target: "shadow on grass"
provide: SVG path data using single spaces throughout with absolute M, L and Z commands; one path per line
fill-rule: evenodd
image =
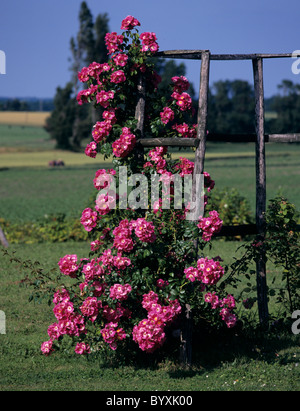
M 293 353 L 294 347 L 297 346 L 297 336 L 291 334 L 290 330 L 283 327 L 278 330 L 270 330 L 266 333 L 261 330 L 254 330 L 252 335 L 246 334 L 241 330 L 235 330 L 231 329 L 220 332 L 195 332 L 193 336 L 193 355 L 192 364 L 188 366 L 180 362 L 180 351 L 178 345 L 178 340 L 169 339 L 161 349 L 151 354 L 146 353 L 138 349 L 135 343 L 125 352 L 114 354 L 102 362 L 101 368 L 112 369 L 120 369 L 121 366 L 133 368 L 136 372 L 141 371 L 153 371 L 164 370 L 173 379 L 180 379 L 189 378 L 213 371 L 225 364 L 232 365 L 232 366 L 242 364 L 247 365 L 254 361 L 272 364 L 276 363 L 282 365 L 292 364 L 297 362 L 296 357 Z

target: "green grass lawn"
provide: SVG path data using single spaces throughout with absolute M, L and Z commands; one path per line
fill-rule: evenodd
M 120 363 L 110 366 L 97 356 L 81 357 L 72 352 L 66 353 L 55 353 L 49 357 L 44 357 L 40 351 L 40 344 L 47 339 L 47 328 L 55 319 L 52 310 L 46 303 L 39 304 L 29 303 L 28 298 L 32 290 L 20 286 L 20 280 L 25 276 L 19 264 L 9 262 L 9 258 L 1 253 L 0 264 L 0 309 L 6 313 L 6 334 L 0 334 L 0 353 L 1 357 L 0 378 L 0 391 L 114 391 L 162 391 L 167 392 L 172 391 L 296 391 L 300 389 L 299 380 L 299 337 L 289 333 L 275 335 L 271 338 L 247 341 L 239 338 L 233 334 L 229 340 L 210 340 L 205 337 L 198 341 L 194 341 L 194 363 L 188 370 L 171 361 L 153 361 L 150 356 L 148 363 L 125 365 Z M 38 260 L 46 270 L 56 267 L 59 258 L 68 253 L 77 253 L 80 258 L 88 253 L 88 243 L 72 243 L 57 244 L 17 245 L 9 249 L 16 252 L 16 256 L 22 259 Z M 229 262 L 235 254 L 236 243 L 216 241 L 213 246 L 220 254 L 224 254 Z
M 84 154 L 53 150 L 53 146 L 49 149 L 49 144 L 54 144 L 47 140 L 47 135 L 43 129 L 31 127 L 14 127 L 0 126 L 0 217 L 16 221 L 27 221 L 37 217 L 58 212 L 68 215 L 81 212 L 85 204 L 85 199 L 88 198 L 93 189 L 92 181 L 96 170 L 100 168 L 111 167 L 111 163 L 100 155 L 95 159 L 91 159 Z M 236 188 L 248 201 L 254 215 L 255 209 L 255 168 L 254 145 L 249 143 L 245 144 L 221 143 L 207 143 L 205 170 L 209 172 L 216 183 L 216 190 L 226 188 Z M 299 165 L 300 151 L 300 144 L 273 144 L 266 144 L 267 184 L 267 199 L 273 198 L 279 194 L 285 196 L 300 209 L 300 169 Z M 49 161 L 61 158 L 67 166 L 60 170 L 49 169 L 48 165 Z M 183 155 L 193 159 L 193 152 L 182 151 L 171 155 L 175 158 Z M 15 147 L 19 147 L 18 151 L 8 151 Z M 40 151 L 31 151 L 39 146 Z M 24 132 L 24 137 L 19 135 Z
M 65 391 L 85 390 L 110 391 L 166 391 L 170 390 L 187 391 L 251 390 L 256 391 L 299 391 L 299 337 L 289 332 L 275 334 L 264 338 L 244 340 L 233 333 L 228 341 L 203 339 L 194 342 L 194 364 L 189 370 L 183 369 L 176 362 L 148 360 L 148 367 L 138 364 L 110 366 L 97 356 L 83 358 L 71 353 L 56 353 L 48 358 L 41 355 L 40 344 L 47 339 L 47 328 L 54 320 L 52 305 L 28 303 L 31 290 L 19 286 L 24 273 L 19 265 L 10 262 L 0 251 L 0 310 L 6 314 L 6 334 L 0 334 L 0 391 L 34 390 Z M 57 152 L 43 129 L 0 126 L 0 217 L 13 222 L 32 221 L 47 214 L 64 213 L 69 216 L 79 216 L 94 189 L 92 180 L 97 169 L 112 166 L 101 157 L 96 161 L 79 153 Z M 216 190 L 232 186 L 248 199 L 254 214 L 255 206 L 255 169 L 254 144 L 224 144 L 208 143 L 205 168 L 216 182 Z M 270 199 L 280 192 L 300 208 L 299 144 L 272 144 L 266 146 L 267 158 L 267 195 Z M 9 252 L 16 251 L 16 257 L 40 261 L 43 268 L 50 269 L 57 266 L 58 259 L 66 254 L 77 253 L 79 258 L 86 257 L 89 251 L 89 243 L 67 242 L 63 243 L 22 244 L 10 245 Z M 241 252 L 236 250 L 240 242 L 214 240 L 210 256 L 220 255 L 224 260 L 224 264 L 230 264 Z M 280 273 L 271 265 L 267 265 L 268 283 L 274 287 L 280 284 Z M 67 163 L 63 169 L 48 169 L 48 161 L 61 158 Z M 269 308 L 274 315 L 278 309 L 272 300 Z M 241 284 L 236 292 L 240 293 L 245 285 Z M 186 154 L 182 152 L 173 154 L 178 157 Z
M 0 148 L 13 149 L 13 150 L 26 152 L 31 151 L 35 151 L 54 150 L 55 142 L 50 139 L 48 133 L 41 127 L 27 126 L 23 126 L 15 125 L 13 126 L 0 124 Z

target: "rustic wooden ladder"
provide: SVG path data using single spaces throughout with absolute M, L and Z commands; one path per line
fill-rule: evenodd
M 145 86 L 142 80 L 139 85 L 139 97 L 136 110 L 136 116 L 138 120 L 138 127 L 142 137 L 139 141 L 141 147 L 171 146 L 176 147 L 195 147 L 194 177 L 203 173 L 206 147 L 206 141 L 243 142 L 254 142 L 256 155 L 256 225 L 230 226 L 222 228 L 220 235 L 231 236 L 242 234 L 257 234 L 262 240 L 265 235 L 265 221 L 264 216 L 266 209 L 266 175 L 265 142 L 300 142 L 300 134 L 278 134 L 266 135 L 264 128 L 264 97 L 263 74 L 263 58 L 276 58 L 293 57 L 293 53 L 277 54 L 229 54 L 211 55 L 210 50 L 171 50 L 157 53 L 158 57 L 181 59 L 201 60 L 200 80 L 197 125 L 197 138 L 144 138 L 143 130 L 145 101 Z M 255 117 L 256 133 L 252 135 L 241 134 L 237 135 L 207 134 L 206 127 L 207 121 L 210 60 L 251 60 L 253 69 L 255 100 Z M 265 253 L 261 246 L 259 258 L 256 265 L 257 278 L 256 276 L 259 317 L 261 323 L 266 323 L 269 316 L 268 310 Z M 192 350 L 191 345 L 192 331 L 191 308 L 186 304 L 185 325 L 181 335 L 182 342 L 181 353 L 183 362 L 187 365 L 191 365 Z M 138 155 L 142 157 L 142 149 Z
M 138 141 L 138 146 L 135 154 L 140 161 L 143 157 L 143 147 L 173 146 L 171 147 L 196 147 L 195 154 L 193 180 L 195 179 L 197 175 L 203 174 L 204 168 L 205 149 L 206 143 L 206 128 L 208 100 L 209 78 L 210 54 L 208 50 L 201 51 L 201 61 L 200 84 L 198 105 L 197 134 L 197 138 L 166 138 L 162 137 L 150 138 L 144 138 L 144 123 L 145 101 L 145 83 L 141 75 L 138 86 L 138 98 L 135 115 L 138 121 L 137 128 L 139 130 L 141 137 Z M 192 358 L 192 315 L 190 306 L 186 303 L 185 310 L 185 319 L 183 328 L 181 331 L 181 361 L 185 364 L 191 364 Z M 193 191 L 192 195 L 195 202 L 196 209 L 199 209 L 201 199 L 195 197 L 195 193 L 196 183 L 193 181 Z M 194 245 L 197 247 L 197 240 Z

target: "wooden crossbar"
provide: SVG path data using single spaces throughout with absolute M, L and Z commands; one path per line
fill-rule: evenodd
M 165 137 L 157 137 L 153 138 L 149 138 L 139 139 L 138 142 L 144 147 L 172 146 L 173 147 L 198 147 L 199 143 L 199 138 Z M 217 142 L 245 143 L 256 143 L 256 134 L 233 134 L 211 133 L 206 134 L 206 141 Z M 300 133 L 292 133 L 290 134 L 264 134 L 264 143 L 283 143 L 300 142 Z
M 260 58 L 264 59 L 273 58 L 289 58 L 294 57 L 294 53 L 252 53 L 248 54 L 210 54 L 210 60 L 250 60 Z M 166 51 L 157 52 L 156 56 L 161 57 L 176 59 L 190 59 L 201 60 L 203 53 L 209 50 L 168 50 Z

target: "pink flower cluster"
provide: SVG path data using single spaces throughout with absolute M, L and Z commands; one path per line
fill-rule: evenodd
M 115 71 L 111 74 L 110 81 L 113 83 L 118 84 L 126 81 L 126 77 L 124 71 L 122 70 L 119 70 Z
M 111 104 L 111 100 L 115 99 L 114 98 L 114 91 L 110 90 L 109 91 L 101 90 L 96 94 L 96 102 L 99 104 L 104 108 L 106 108 Z
M 192 107 L 192 100 L 189 94 L 185 92 L 181 93 L 181 94 L 175 91 L 174 91 L 171 96 L 172 98 L 176 100 L 176 103 L 181 111 L 186 111 L 191 109 Z
M 75 353 L 80 354 L 78 355 L 89 354 L 91 353 L 90 348 L 90 346 L 84 342 L 78 342 L 75 348 Z
M 108 190 L 107 194 L 99 193 L 97 196 L 95 203 L 95 208 L 98 212 L 100 215 L 104 215 L 110 212 L 110 210 L 115 209 L 116 205 L 116 195 L 115 191 L 111 190 Z
M 132 236 L 133 231 L 140 241 L 148 243 L 153 243 L 156 239 L 155 228 L 152 222 L 148 221 L 144 218 L 139 218 L 136 220 L 131 220 L 130 222 L 126 219 L 120 221 L 119 225 L 113 230 L 114 240 L 113 247 L 117 249 L 120 252 L 130 252 L 134 246 L 134 242 Z
M 155 53 L 158 51 L 159 47 L 157 42 L 157 38 L 155 33 L 151 32 L 145 32 L 140 35 L 140 38 L 142 42 L 142 51 L 145 52 L 150 51 L 151 53 Z
M 114 257 L 113 261 L 113 265 L 119 270 L 123 270 L 127 267 L 131 265 L 131 260 L 127 257 L 122 256 L 121 254 L 116 254 L 118 255 Z
M 131 311 L 121 306 L 119 302 L 118 301 L 114 308 L 107 306 L 109 305 L 103 306 L 102 316 L 109 322 L 118 322 L 123 316 L 128 317 L 132 316 L 131 315 Z
M 180 162 L 175 165 L 175 169 L 180 170 L 180 176 L 182 177 L 187 174 L 192 174 L 194 170 L 194 162 L 191 161 L 186 158 L 182 157 L 180 157 Z
M 113 33 L 107 33 L 105 36 L 105 43 L 108 50 L 109 54 L 111 54 L 119 50 L 119 46 L 123 43 L 124 38 L 123 35 L 119 35 L 115 32 L 111 32 Z
M 91 85 L 91 87 L 86 89 L 80 90 L 77 95 L 76 98 L 77 101 L 79 105 L 81 105 L 88 102 L 93 100 L 94 98 L 94 96 L 97 91 L 97 85 Z
M 220 315 L 222 319 L 226 324 L 228 328 L 232 328 L 236 323 L 237 319 L 236 315 L 232 313 L 232 309 L 234 309 L 236 305 L 234 297 L 231 295 L 229 295 L 225 298 L 221 299 L 217 296 L 215 292 L 211 293 L 210 292 L 206 294 L 204 298 L 206 302 L 210 303 L 212 308 L 214 309 L 219 308 L 221 308 L 220 313 Z
M 121 24 L 121 29 L 124 30 L 131 30 L 136 26 L 140 26 L 140 23 L 137 19 L 130 15 L 129 15 L 124 19 L 123 20 Z
M 46 356 L 48 356 L 54 351 L 53 346 L 53 341 L 51 340 L 47 341 L 46 341 L 42 343 L 41 348 L 42 353 Z
M 131 227 L 135 229 L 134 230 L 136 235 L 140 240 L 140 241 L 148 243 L 152 243 L 156 240 L 155 229 L 153 223 L 151 222 L 146 221 L 145 218 L 139 218 L 136 220 L 131 222 Z
M 104 120 L 108 122 L 109 121 L 112 125 L 116 123 L 117 122 L 116 113 L 116 109 L 114 108 L 108 108 L 107 110 L 103 111 L 102 116 Z
M 93 322 L 95 321 L 97 317 L 99 312 L 99 308 L 103 307 L 101 301 L 98 301 L 97 297 L 87 297 L 83 302 L 80 308 L 81 311 L 84 316 L 87 317 Z
M 102 63 L 93 62 L 87 67 L 83 67 L 79 73 L 78 74 L 78 79 L 82 82 L 87 82 L 88 80 L 93 78 L 98 79 L 101 73 L 110 70 L 110 65 L 107 63 Z
M 126 127 L 123 127 L 122 130 L 122 134 L 121 134 L 119 139 L 118 139 L 112 143 L 113 153 L 116 157 L 120 157 L 123 158 L 127 156 L 133 149 L 135 145 L 136 141 L 136 136 L 131 132 L 130 128 Z
M 211 237 L 216 233 L 220 232 L 222 225 L 223 221 L 219 218 L 219 215 L 217 211 L 214 210 L 209 212 L 209 217 L 200 217 L 198 225 L 196 226 L 202 230 L 202 239 L 205 241 L 210 241 Z
M 209 285 L 213 285 L 217 283 L 221 279 L 224 274 L 224 268 L 220 264 L 220 262 L 213 259 L 209 259 L 207 257 L 198 259 L 197 263 L 197 267 L 189 267 L 183 270 L 187 279 L 192 282 L 196 280 L 200 281 L 204 284 Z
M 171 79 L 174 85 L 173 91 L 181 94 L 182 93 L 188 90 L 189 86 L 190 86 L 189 82 L 185 76 L 179 76 L 181 77 L 175 76 Z
M 116 175 L 116 171 L 113 169 L 99 169 L 95 174 L 95 179 L 94 177 L 93 183 L 94 187 L 98 190 L 100 190 L 110 186 L 110 185 L 113 180 L 113 176 Z
M 133 249 L 134 245 L 133 240 L 131 236 L 132 228 L 128 220 L 124 218 L 119 224 L 113 231 L 114 238 L 113 247 L 117 249 L 120 252 L 129 252 Z
M 105 342 L 107 342 L 112 350 L 116 350 L 117 346 L 117 342 L 122 340 L 126 338 L 126 334 L 123 329 L 124 328 L 119 328 L 117 323 L 113 322 L 111 322 L 107 324 L 106 323 L 105 328 L 104 327 L 101 331 L 102 336 Z
M 211 177 L 209 173 L 207 172 L 205 172 L 203 173 L 204 177 L 204 187 L 207 188 L 208 193 L 209 192 L 213 189 L 215 185 L 215 181 L 211 179 Z
M 128 294 L 131 292 L 132 288 L 129 284 L 121 285 L 123 284 L 114 284 L 110 289 L 110 298 L 115 299 L 122 301 L 126 300 L 128 298 Z
M 109 136 L 110 133 L 112 128 L 112 125 L 110 121 L 97 121 L 95 125 L 93 126 L 92 135 L 94 139 L 95 142 L 98 143 L 103 140 L 105 140 L 105 137 Z
M 47 330 L 50 340 L 43 342 L 41 346 L 41 350 L 43 354 L 48 355 L 53 352 L 53 341 L 64 335 L 74 336 L 78 337 L 86 333 L 84 318 L 80 315 L 75 313 L 73 304 L 70 300 L 70 297 L 68 291 L 64 289 L 57 291 L 54 295 L 53 301 L 55 305 L 53 311 L 55 316 L 58 321 L 50 325 Z
M 95 259 L 91 259 L 90 261 L 83 265 L 82 271 L 85 276 L 85 281 L 88 282 L 100 277 L 104 274 L 104 271 L 101 265 L 97 265 Z
M 113 60 L 116 65 L 121 67 L 125 67 L 127 62 L 128 58 L 127 54 L 120 53 L 114 56 L 113 55 Z
M 187 126 L 189 125 L 185 123 L 181 124 L 175 124 L 172 128 L 178 132 L 183 138 L 196 138 L 197 133 L 196 129 L 197 125 L 196 124 L 191 127 Z
M 160 114 L 161 119 L 162 123 L 166 124 L 174 119 L 174 113 L 172 109 L 168 107 L 164 107 L 163 111 Z
M 60 258 L 58 263 L 60 271 L 64 274 L 71 277 L 72 278 L 76 278 L 79 267 L 77 263 L 77 255 L 75 254 L 72 254 L 68 255 L 63 256 L 65 257 Z
M 97 154 L 97 146 L 96 142 L 92 141 L 91 143 L 88 143 L 85 149 L 85 154 L 90 157 L 93 158 L 95 158 Z
M 143 351 L 150 353 L 162 346 L 165 341 L 166 337 L 164 330 L 166 325 L 170 323 L 181 311 L 181 306 L 177 300 L 173 301 L 169 300 L 169 305 L 163 306 L 159 303 L 157 294 L 151 291 L 149 293 L 144 295 L 142 305 L 148 312 L 148 317 L 139 322 L 139 324 L 134 326 L 132 334 L 133 335 L 133 339 Z
M 83 210 L 82 214 L 80 219 L 81 223 L 86 231 L 89 232 L 93 230 L 97 225 L 98 216 L 97 212 L 92 210 L 91 208 L 87 207 L 87 208 Z
M 155 166 L 157 172 L 160 174 L 164 173 L 166 171 L 165 169 L 166 165 L 166 161 L 163 157 L 167 152 L 167 147 L 154 147 L 156 148 L 150 150 L 149 153 L 148 152 L 151 161 L 149 161 L 144 164 L 144 168 L 149 167 L 153 168 L 153 164 L 150 162 L 153 162 Z

